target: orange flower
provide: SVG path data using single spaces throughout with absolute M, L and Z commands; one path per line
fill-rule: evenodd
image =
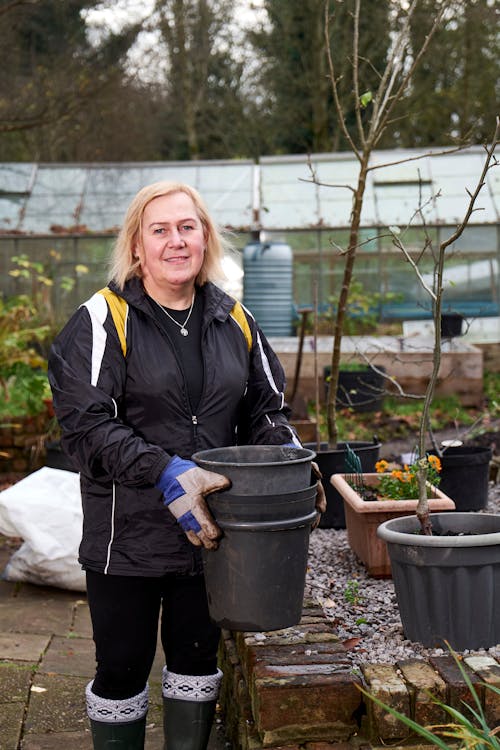
M 442 467 L 441 468 L 441 463 L 440 459 L 436 456 L 432 454 L 428 456 L 428 461 L 430 465 L 435 471 L 440 472 Z
M 376 462 L 375 467 L 377 473 L 384 473 L 386 470 L 388 466 L 388 462 L 383 459 Z

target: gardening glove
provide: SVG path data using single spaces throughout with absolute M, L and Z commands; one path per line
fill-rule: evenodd
M 322 513 L 326 512 L 327 505 L 326 494 L 322 482 L 322 474 L 317 463 L 315 462 L 311 462 L 311 469 L 314 476 L 317 480 L 317 488 L 315 506 L 317 513 L 317 517 L 312 525 L 312 530 L 316 528 L 319 525 Z M 282 447 L 288 447 L 297 448 L 298 446 L 293 443 L 287 443 Z
M 165 503 L 180 525 L 193 545 L 198 546 L 203 546 L 207 549 L 216 549 L 218 545 L 217 539 L 221 536 L 221 531 L 215 522 L 203 498 L 214 491 L 228 488 L 231 483 L 229 479 L 219 474 L 202 469 L 190 460 L 186 460 L 174 455 L 160 476 L 156 486 L 162 491 Z
M 312 526 L 313 530 L 319 525 L 321 518 L 321 514 L 325 512 L 327 508 L 327 503 L 325 490 L 322 481 L 322 474 L 317 463 L 315 462 L 311 462 L 311 469 L 313 474 L 317 480 L 317 489 L 315 506 L 317 513 L 317 517 Z

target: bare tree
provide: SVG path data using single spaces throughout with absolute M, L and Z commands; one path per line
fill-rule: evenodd
M 418 263 L 407 250 L 401 238 L 397 233 L 392 234 L 394 243 L 402 252 L 406 260 L 412 267 L 418 281 L 430 298 L 432 306 L 432 317 L 434 324 L 434 336 L 432 369 L 425 391 L 419 427 L 418 447 L 419 467 L 418 471 L 419 491 L 419 499 L 416 511 L 424 534 L 431 534 L 432 530 L 427 499 L 427 489 L 426 485 L 428 466 L 426 459 L 426 436 L 430 419 L 430 412 L 441 364 L 441 320 L 444 285 L 444 272 L 446 257 L 446 250 L 458 240 L 465 230 L 476 207 L 478 197 L 485 184 L 487 172 L 499 163 L 494 155 L 499 140 L 500 128 L 500 118 L 497 117 L 496 126 L 490 146 L 485 146 L 486 159 L 474 190 L 466 189 L 469 200 L 464 216 L 453 232 L 441 242 L 434 254 L 435 261 L 432 284 L 427 283 L 418 267 Z
M 343 255 L 344 268 L 334 325 L 334 340 L 332 352 L 329 397 L 327 407 L 328 444 L 331 449 L 336 447 L 338 436 L 336 412 L 336 396 L 339 376 L 341 349 L 348 299 L 359 242 L 361 216 L 369 171 L 388 165 L 370 165 L 370 159 L 386 130 L 397 115 L 397 109 L 410 85 L 414 74 L 426 54 L 432 38 L 445 19 L 452 0 L 439 0 L 435 4 L 434 14 L 429 18 L 425 38 L 419 50 L 411 50 L 410 23 L 420 0 L 413 0 L 406 10 L 398 3 L 393 4 L 394 29 L 392 46 L 388 52 L 384 69 L 377 72 L 378 84 L 374 90 L 365 90 L 360 74 L 360 64 L 363 59 L 359 45 L 360 20 L 363 8 L 363 0 L 352 0 L 353 32 L 351 59 L 351 84 L 348 97 L 342 95 L 345 86 L 338 74 L 338 64 L 331 51 L 331 16 L 329 12 L 329 2 L 325 3 L 325 31 L 329 76 L 338 123 L 352 152 L 358 160 L 359 168 L 356 186 L 348 188 L 353 192 L 348 245 Z M 346 112 L 354 110 L 355 130 L 348 130 L 346 122 Z M 339 185 L 331 187 L 347 187 Z

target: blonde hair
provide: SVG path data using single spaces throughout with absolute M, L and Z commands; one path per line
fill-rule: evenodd
M 142 277 L 140 260 L 134 256 L 134 247 L 139 242 L 142 229 L 142 220 L 146 206 L 155 198 L 181 192 L 189 196 L 193 202 L 204 231 L 206 246 L 203 264 L 195 281 L 200 286 L 209 281 L 221 280 L 226 278 L 221 262 L 226 250 L 230 250 L 230 243 L 209 215 L 208 210 L 198 191 L 186 184 L 169 181 L 160 181 L 144 187 L 136 194 L 129 206 L 122 226 L 115 242 L 110 261 L 110 278 L 122 290 L 126 281 L 134 276 Z

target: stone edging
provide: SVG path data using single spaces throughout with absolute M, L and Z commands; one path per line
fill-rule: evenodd
M 264 747 L 285 750 L 337 750 L 355 748 L 397 747 L 400 741 L 406 747 L 423 748 L 422 741 L 410 736 L 407 728 L 364 696 L 358 688 L 363 685 L 383 701 L 421 724 L 436 724 L 444 721 L 444 711 L 429 698 L 429 692 L 443 702 L 463 710 L 462 700 L 472 704 L 472 697 L 451 655 L 422 660 L 413 659 L 391 664 L 365 664 L 361 674 L 355 674 L 347 658 L 347 651 L 320 607 L 306 604 L 299 626 L 269 633 L 238 633 L 223 631 L 220 652 L 220 664 L 224 677 L 219 701 L 233 750 L 259 750 Z M 500 665 L 489 656 L 469 656 L 464 662 L 483 704 L 490 728 L 500 723 L 500 695 L 484 690 L 481 681 L 500 687 Z

